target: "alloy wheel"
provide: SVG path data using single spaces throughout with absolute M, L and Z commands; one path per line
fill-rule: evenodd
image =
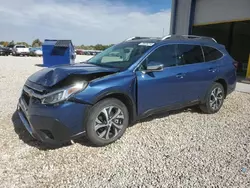
M 98 115 L 95 121 L 95 131 L 99 138 L 103 139 L 108 140 L 117 136 L 120 131 L 122 130 L 124 121 L 124 115 L 121 109 L 117 107 L 113 106 L 108 106 L 110 107 L 105 107 Z
M 221 106 L 223 101 L 223 97 L 224 97 L 222 89 L 218 87 L 217 87 L 213 89 L 211 93 L 210 100 L 210 107 L 214 110 L 218 110 Z

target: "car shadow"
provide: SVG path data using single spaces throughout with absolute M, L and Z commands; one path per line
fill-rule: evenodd
M 36 64 L 34 65 L 38 67 L 43 67 L 45 68 L 48 67 L 43 64 Z
M 38 148 L 40 150 L 53 150 L 58 149 L 62 147 L 65 147 L 71 145 L 71 143 L 65 143 L 61 145 L 49 145 L 37 140 L 31 136 L 27 130 L 26 129 L 18 115 L 17 111 L 15 111 L 12 116 L 12 121 L 14 129 L 14 130 L 18 136 L 21 141 L 22 139 L 22 141 L 30 146 Z
M 96 146 L 91 143 L 87 138 L 85 134 L 84 136 L 83 136 L 80 138 L 75 139 L 74 142 L 79 144 L 83 146 L 95 148 L 98 148 L 100 146 Z

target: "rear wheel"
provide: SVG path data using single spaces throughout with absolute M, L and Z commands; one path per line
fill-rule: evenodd
M 88 138 L 91 143 L 97 146 L 102 146 L 107 145 L 119 139 L 124 133 L 128 125 L 129 121 L 129 116 L 128 111 L 126 107 L 122 102 L 118 100 L 113 98 L 108 98 L 110 99 L 105 99 L 97 103 L 91 108 L 87 122 L 86 127 L 86 133 Z
M 222 106 L 224 101 L 225 96 L 225 92 L 223 86 L 219 83 L 214 83 L 210 89 L 209 90 L 207 94 L 205 99 L 205 103 L 201 105 L 200 106 L 201 110 L 206 113 L 211 114 L 218 112 Z

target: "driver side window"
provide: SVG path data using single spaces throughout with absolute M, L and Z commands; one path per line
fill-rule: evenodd
M 140 66 L 139 69 L 139 71 L 146 70 L 147 68 L 147 64 L 150 62 L 156 62 L 160 63 L 164 65 L 164 67 L 169 67 L 176 66 L 178 61 L 177 60 L 176 49 L 176 45 L 174 44 L 172 45 L 165 45 L 158 48 L 149 55 L 143 62 Z

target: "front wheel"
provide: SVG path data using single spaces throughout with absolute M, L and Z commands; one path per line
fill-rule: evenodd
M 91 143 L 97 146 L 102 146 L 107 145 L 119 139 L 124 133 L 129 123 L 129 114 L 127 109 L 125 105 L 119 100 L 113 98 L 109 98 L 100 101 L 93 106 L 90 110 L 90 111 L 86 126 L 86 134 L 88 138 Z
M 219 83 L 214 83 L 211 87 L 206 95 L 205 102 L 204 104 L 200 105 L 201 110 L 206 113 L 209 114 L 213 114 L 218 112 L 222 106 L 224 101 L 225 96 L 225 92 L 223 86 Z

